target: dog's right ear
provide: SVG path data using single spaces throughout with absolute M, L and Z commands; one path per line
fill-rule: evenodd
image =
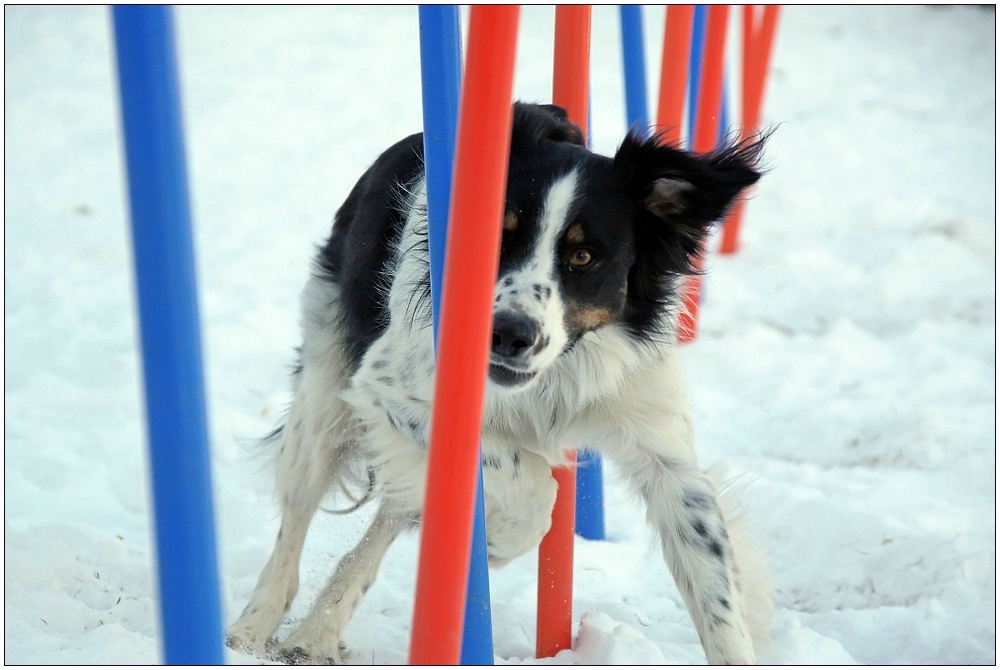
M 533 145 L 543 140 L 568 143 L 584 146 L 585 142 L 581 129 L 569 120 L 567 113 L 563 108 L 549 104 L 532 104 L 515 102 L 513 112 L 513 125 L 512 148 Z
M 585 141 L 581 129 L 568 119 L 568 114 L 565 109 L 553 104 L 539 105 L 538 108 L 548 113 L 549 117 L 546 132 L 546 138 L 554 141 L 570 143 L 585 146 Z

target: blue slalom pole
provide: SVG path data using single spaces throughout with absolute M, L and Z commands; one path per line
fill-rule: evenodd
M 605 539 L 602 465 L 600 455 L 582 446 L 577 453 L 576 490 L 574 525 L 575 533 L 587 539 L 600 540 Z M 587 146 L 592 146 L 592 106 L 588 99 Z
M 580 448 L 577 453 L 577 495 L 575 517 L 575 532 L 582 537 L 593 540 L 605 540 L 603 481 L 603 468 L 600 456 L 586 448 Z
M 723 86 L 721 102 L 721 107 L 719 119 L 719 125 L 717 145 L 722 147 L 725 143 L 729 128 L 728 109 L 728 78 L 724 70 L 723 79 Z
M 430 255 L 430 274 L 434 335 L 436 340 L 438 328 L 452 178 L 453 159 L 458 119 L 458 104 L 461 85 L 461 50 L 458 7 L 453 5 L 421 5 L 419 11 L 420 47 L 425 159 Z
M 419 10 L 421 71 L 424 125 L 424 148 L 428 210 L 431 293 L 435 341 L 437 337 L 451 189 L 455 139 L 457 130 L 459 95 L 461 83 L 461 44 L 458 7 L 453 5 L 421 5 Z M 465 665 L 490 665 L 494 662 L 482 474 L 480 466 L 477 484 L 470 566 L 460 662 Z
M 168 6 L 114 6 L 113 16 L 131 215 L 152 482 L 164 660 L 169 665 L 223 664 L 222 630 L 196 284 L 172 17 Z
M 687 121 L 688 147 L 690 147 L 693 140 L 694 124 L 697 117 L 697 108 L 700 85 L 701 67 L 704 54 L 704 41 L 707 24 L 707 5 L 695 5 L 692 35 L 689 76 L 688 123 Z M 727 99 L 727 92 L 724 78 L 719 121 L 719 127 L 717 145 L 723 146 L 728 128 Z M 701 282 L 698 302 L 705 302 L 707 282 Z
M 696 5 L 694 11 L 689 69 L 687 130 L 687 147 L 690 148 L 693 138 L 694 125 L 697 117 L 697 105 L 700 86 L 701 67 L 704 49 L 704 40 L 707 21 L 707 5 Z
M 628 128 L 638 130 L 645 136 L 649 126 L 643 29 L 642 8 L 637 5 L 621 5 L 620 10 L 627 122 Z
M 701 65 L 703 58 L 705 33 L 707 22 L 707 5 L 696 5 L 693 24 L 690 63 L 688 111 L 688 121 L 687 126 L 689 147 L 694 127 L 694 121 L 697 117 L 697 104 L 700 85 Z M 726 135 L 728 131 L 728 102 L 727 87 L 724 82 L 719 118 L 718 145 L 724 144 Z

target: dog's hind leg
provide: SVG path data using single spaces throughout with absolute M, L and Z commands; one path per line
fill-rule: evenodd
M 419 510 L 401 511 L 391 500 L 383 499 L 380 508 L 361 541 L 339 563 L 333 575 L 315 602 L 310 612 L 299 628 L 280 644 L 276 657 L 288 663 L 335 663 L 341 661 L 340 638 L 349 620 L 375 578 L 384 555 L 395 538 L 419 516 Z
M 227 644 L 232 648 L 260 654 L 290 606 L 297 592 L 299 564 L 306 535 L 310 522 L 320 502 L 335 478 L 343 446 L 337 442 L 343 438 L 338 420 L 331 419 L 331 411 L 321 411 L 315 404 L 319 399 L 307 376 L 299 387 L 281 436 L 281 444 L 277 459 L 276 491 L 281 507 L 281 524 L 272 553 L 261 573 L 248 604 L 240 616 L 227 631 Z

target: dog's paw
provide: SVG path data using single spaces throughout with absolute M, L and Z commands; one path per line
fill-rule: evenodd
M 224 640 L 227 647 L 235 652 L 260 658 L 266 658 L 266 649 L 273 644 L 274 640 L 273 638 L 265 642 L 260 642 L 240 635 L 233 632 L 231 628 L 226 634 Z
M 275 651 L 270 655 L 272 660 L 289 665 L 312 665 L 317 664 L 307 652 L 301 646 L 288 649 L 280 649 Z
M 275 651 L 269 654 L 270 660 L 290 665 L 332 665 L 342 663 L 342 658 L 341 653 L 342 647 L 338 649 L 338 653 L 334 656 L 321 657 L 311 654 L 303 648 L 297 646 L 290 648 L 283 648 Z
M 263 657 L 268 648 L 274 643 L 273 634 L 282 620 L 282 612 L 264 608 L 248 606 L 247 610 L 226 630 L 225 639 L 226 646 L 235 651 L 259 657 Z
M 224 639 L 226 647 L 234 651 L 242 653 L 250 653 L 251 651 L 248 645 L 238 638 L 230 634 L 226 634 Z
M 332 665 L 342 663 L 346 650 L 342 641 L 332 645 L 314 642 L 310 644 L 303 641 L 297 631 L 283 642 L 274 646 L 268 656 L 272 660 L 290 665 Z

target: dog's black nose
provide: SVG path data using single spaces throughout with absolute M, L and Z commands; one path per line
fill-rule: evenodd
M 494 315 L 492 342 L 492 351 L 495 355 L 506 358 L 517 358 L 525 356 L 530 349 L 537 343 L 540 335 L 540 330 L 536 321 L 525 316 L 509 312 L 502 312 Z

